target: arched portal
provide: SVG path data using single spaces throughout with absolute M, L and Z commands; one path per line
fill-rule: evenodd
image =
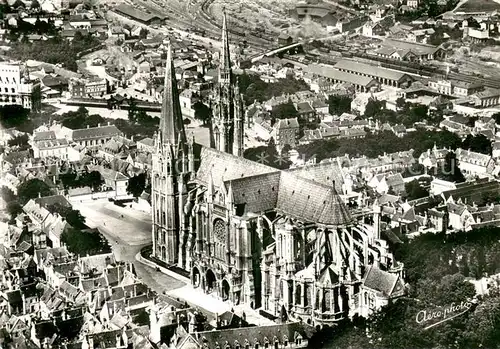
M 229 299 L 230 291 L 230 285 L 228 281 L 224 279 L 222 282 L 222 295 L 223 301 L 225 301 Z
M 200 286 L 201 280 L 201 275 L 198 268 L 196 267 L 194 267 L 192 273 L 192 283 L 195 288 Z
M 210 293 L 213 291 L 216 286 L 216 281 L 217 281 L 216 277 L 214 273 L 210 268 L 209 270 L 207 270 L 206 274 L 207 292 Z

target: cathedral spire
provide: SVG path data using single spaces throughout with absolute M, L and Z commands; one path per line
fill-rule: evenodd
M 163 96 L 161 112 L 160 126 L 161 142 L 170 144 L 176 146 L 180 143 L 184 145 L 186 138 L 179 99 L 179 95 L 175 73 L 175 70 L 172 56 L 171 45 L 169 45 L 167 55 Z
M 222 83 L 224 82 L 229 83 L 231 82 L 231 65 L 230 54 L 229 39 L 227 27 L 226 13 L 224 9 L 223 13 L 222 34 L 222 46 L 220 56 L 219 78 L 219 82 Z

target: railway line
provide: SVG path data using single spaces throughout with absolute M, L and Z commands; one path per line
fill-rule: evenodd
M 379 57 L 362 53 L 350 52 L 342 51 L 342 58 L 350 58 L 361 59 L 370 63 L 376 63 L 383 67 L 402 71 L 424 77 L 440 77 L 444 78 L 446 75 L 452 79 L 473 83 L 480 82 L 486 87 L 500 89 L 500 79 L 491 78 L 467 74 L 453 71 L 447 74 L 446 70 L 441 68 L 431 67 L 423 64 L 400 61 L 395 61 L 381 57 Z

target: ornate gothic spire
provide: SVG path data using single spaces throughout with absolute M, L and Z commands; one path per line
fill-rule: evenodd
M 183 144 L 186 142 L 186 138 L 179 99 L 179 95 L 171 49 L 171 45 L 169 45 L 165 70 L 165 78 L 161 113 L 160 126 L 161 142 L 170 144 L 176 146 L 180 143 Z
M 220 57 L 219 76 L 219 83 L 225 83 L 223 82 L 230 83 L 231 81 L 231 65 L 230 54 L 229 39 L 227 27 L 226 13 L 224 9 L 223 13 L 222 36 L 222 45 Z

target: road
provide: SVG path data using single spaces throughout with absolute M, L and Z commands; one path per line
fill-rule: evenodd
M 87 225 L 92 228 L 97 228 L 108 240 L 118 261 L 123 261 L 132 262 L 138 277 L 153 290 L 159 294 L 185 286 L 185 283 L 160 272 L 135 260 L 136 256 L 144 246 L 151 244 L 151 217 L 147 214 L 128 208 L 124 208 L 117 206 L 106 200 L 98 200 L 80 203 L 73 203 L 73 207 L 78 210 L 85 216 Z

